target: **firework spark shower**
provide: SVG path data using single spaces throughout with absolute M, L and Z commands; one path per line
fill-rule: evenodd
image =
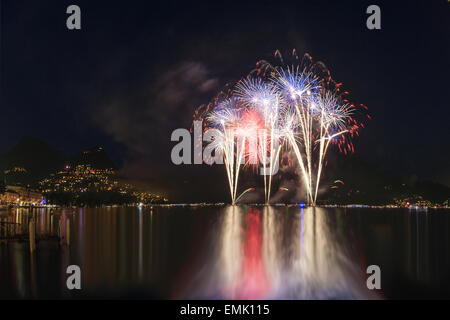
M 269 205 L 272 188 L 272 179 L 283 149 L 288 155 L 292 153 L 298 168 L 298 174 L 304 187 L 308 203 L 314 206 L 317 201 L 319 187 L 327 152 L 330 146 L 334 145 L 342 152 L 346 154 L 354 152 L 352 139 L 364 125 L 361 119 L 371 118 L 363 113 L 367 109 L 364 105 L 351 103 L 348 97 L 349 92 L 342 89 L 342 84 L 335 81 L 324 64 L 313 60 L 307 53 L 300 60 L 294 49 L 292 53 L 292 63 L 285 63 L 281 54 L 277 49 L 274 64 L 264 60 L 258 62 L 255 69 L 235 84 L 227 87 L 232 88 L 221 92 L 208 104 L 200 107 L 196 114 L 201 120 L 205 119 L 208 127 L 216 129 L 217 135 L 214 141 L 215 147 L 222 152 L 227 174 L 232 204 L 241 198 L 237 196 L 239 177 L 241 167 L 245 168 L 257 164 L 261 165 L 264 184 L 265 203 Z

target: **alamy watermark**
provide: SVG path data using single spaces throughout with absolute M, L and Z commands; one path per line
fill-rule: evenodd
M 379 266 L 377 265 L 371 265 L 367 267 L 366 273 L 371 275 L 367 278 L 366 285 L 369 290 L 379 289 L 377 290 L 381 289 L 381 270 Z
M 372 30 L 377 29 L 377 30 L 381 29 L 381 10 L 379 6 L 377 5 L 371 5 L 367 7 L 366 12 L 366 13 L 371 15 L 366 19 L 366 25 L 369 30 Z
M 219 130 L 214 128 L 209 128 L 203 132 L 203 126 L 202 121 L 193 121 L 193 137 L 189 130 L 182 128 L 175 129 L 171 135 L 171 141 L 178 142 L 171 150 L 171 160 L 173 164 L 178 165 L 184 164 L 188 165 L 192 164 L 197 165 L 205 164 L 209 165 L 218 164 L 224 164 L 224 154 L 229 156 L 228 161 L 237 162 L 242 164 L 259 165 L 260 167 L 259 173 L 262 175 L 273 175 L 277 173 L 279 169 L 279 161 L 273 161 L 277 157 L 275 154 L 278 149 L 280 144 L 279 139 L 271 139 L 266 129 L 252 130 L 243 135 L 241 131 L 246 129 L 228 129 L 225 134 Z M 270 134 L 273 136 L 279 136 L 279 132 L 275 130 Z M 238 159 L 233 155 L 240 155 Z M 204 141 L 207 144 L 203 147 Z M 234 157 L 229 157 L 231 153 Z
M 66 281 L 66 285 L 69 290 L 81 290 L 81 270 L 79 266 L 77 265 L 71 265 L 67 267 L 66 273 L 69 274 L 69 275 Z
M 66 12 L 67 14 L 71 14 L 69 15 L 66 21 L 66 25 L 69 30 L 80 30 L 81 28 L 81 10 L 79 6 L 77 5 L 71 5 L 67 7 Z

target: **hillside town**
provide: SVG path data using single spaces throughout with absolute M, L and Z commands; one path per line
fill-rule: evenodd
M 138 188 L 132 181 L 120 175 L 115 166 L 103 148 L 99 146 L 70 155 L 63 155 L 41 140 L 25 137 L 20 140 L 9 152 L 0 155 L 0 204 L 2 208 L 16 206 L 28 207 L 63 206 L 93 206 L 116 205 L 141 205 L 153 203 L 164 203 L 169 201 L 162 196 L 148 190 L 145 185 Z
M 40 207 L 58 205 L 68 206 L 73 205 L 85 205 L 92 206 L 122 204 L 138 204 L 161 203 L 167 202 L 167 199 L 158 195 L 143 191 L 139 191 L 132 185 L 128 183 L 122 183 L 117 179 L 116 172 L 112 169 L 98 169 L 94 168 L 89 165 L 76 165 L 73 169 L 68 163 L 63 169 L 39 181 L 39 188 L 32 188 L 28 186 L 4 184 L 1 188 L 0 193 L 0 204 L 3 206 L 11 206 Z

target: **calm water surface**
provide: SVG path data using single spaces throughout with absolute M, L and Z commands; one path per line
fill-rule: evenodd
M 39 241 L 36 253 L 30 254 L 28 242 L 12 242 L 0 244 L 0 298 L 141 298 L 192 299 L 362 299 L 450 297 L 450 210 L 410 211 L 406 209 L 361 209 L 235 206 L 222 207 L 184 207 L 61 209 L 51 212 L 45 209 L 34 210 L 37 234 L 55 233 L 60 220 L 64 236 L 66 220 L 71 220 L 71 244 L 69 248 L 53 240 Z M 82 290 L 75 292 L 66 289 L 67 265 L 79 265 L 82 273 Z M 381 267 L 381 290 L 374 292 L 366 288 L 367 266 L 374 264 Z M 31 214 L 24 208 L 0 213 L 0 221 L 24 223 Z

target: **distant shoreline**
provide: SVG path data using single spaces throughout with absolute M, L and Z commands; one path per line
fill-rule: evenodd
M 14 209 L 69 209 L 92 208 L 113 208 L 134 207 L 138 208 L 167 207 L 192 207 L 223 206 L 233 206 L 230 204 L 220 202 L 222 203 L 177 203 L 155 204 L 131 205 L 112 205 L 90 206 L 61 206 L 57 205 L 51 206 L 10 206 L 0 205 L 0 211 L 8 211 Z M 389 209 L 403 209 L 416 210 L 441 209 L 450 209 L 450 208 L 442 205 L 428 206 L 418 206 L 412 205 L 408 206 L 388 205 L 376 205 L 354 204 L 329 204 L 325 205 L 316 205 L 317 208 L 354 208 Z M 236 207 L 248 206 L 257 207 L 278 207 L 283 206 L 288 207 L 315 208 L 302 203 L 276 203 L 267 205 L 263 203 L 255 203 L 247 204 L 243 203 L 241 204 L 235 204 Z

